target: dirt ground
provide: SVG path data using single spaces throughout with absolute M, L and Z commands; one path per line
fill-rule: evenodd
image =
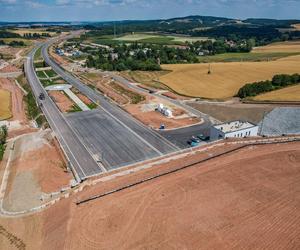
M 126 106 L 126 111 L 128 112 L 134 117 L 139 120 L 146 125 L 155 129 L 159 129 L 162 123 L 163 124 L 164 124 L 167 129 L 179 128 L 180 127 L 196 124 L 202 122 L 198 119 L 189 117 L 190 118 L 183 118 L 179 119 L 169 118 L 158 112 L 157 111 L 141 112 L 139 107 L 136 105 L 129 105 L 131 106 Z
M 107 187 L 111 187 L 130 183 L 126 177 L 115 179 L 113 184 L 109 183 L 101 183 L 84 191 L 70 199 L 62 201 L 45 211 L 37 214 L 21 218 L 8 219 L 0 218 L 0 225 L 24 243 L 28 249 L 189 249 L 298 249 L 300 245 L 300 239 L 298 235 L 300 228 L 300 200 L 296 197 L 300 191 L 299 187 L 300 175 L 300 143 L 276 144 L 278 145 L 253 146 L 217 159 L 148 182 L 79 206 L 75 206 L 75 201 L 98 193 Z M 7 249 L 14 249 L 14 245 L 8 240 L 6 235 L 0 233 L 0 244 Z M 188 162 L 184 159 L 168 163 L 178 166 Z
M 26 123 L 27 122 L 27 118 L 25 112 L 25 110 L 23 102 L 23 92 L 19 89 L 15 83 L 13 83 L 13 80 L 5 78 L 0 78 L 0 88 L 10 91 L 11 95 L 12 111 L 13 117 L 9 120 L 18 120 L 22 123 Z
M 76 95 L 81 101 L 87 105 L 91 104 L 92 102 L 90 99 L 81 93 L 77 89 L 73 87 L 72 89 L 71 87 L 71 91 L 75 94 L 76 94 Z
M 84 95 L 80 93 L 76 94 L 82 102 L 83 102 L 87 105 L 91 104 L 92 102 L 89 98 Z
M 168 89 L 167 87 L 160 82 L 159 81 L 160 77 L 170 72 L 167 71 L 124 71 L 120 73 L 122 76 L 133 82 L 134 82 L 138 83 L 147 88 L 158 89 L 164 89 L 164 90 Z
M 53 52 L 51 48 L 49 51 L 50 51 L 51 58 L 52 56 L 56 62 L 61 65 L 67 65 L 69 62 L 62 57 Z
M 87 83 L 92 85 L 95 87 L 105 95 L 107 96 L 119 104 L 122 105 L 128 104 L 130 101 L 130 99 L 126 96 L 120 94 L 115 91 L 110 85 L 110 79 L 108 78 L 104 78 L 101 74 L 91 73 L 85 73 L 80 76 L 87 82 Z
M 48 93 L 53 99 L 57 105 L 61 112 L 68 112 L 72 107 L 74 103 L 61 91 L 49 91 Z
M 145 95 L 146 99 L 142 103 L 138 104 L 130 104 L 125 106 L 124 109 L 134 117 L 146 125 L 155 129 L 159 129 L 162 123 L 165 125 L 166 129 L 171 129 L 178 128 L 202 122 L 202 120 L 194 117 L 190 117 L 185 111 L 174 106 L 162 99 L 148 95 Z M 159 112 L 154 110 L 160 102 L 171 109 L 172 109 L 173 117 L 170 118 L 165 116 Z
M 5 73 L 16 72 L 20 71 L 17 67 L 10 65 L 9 65 L 5 67 L 1 69 L 0 68 L 0 73 Z
M 190 103 L 190 107 L 191 106 L 206 114 L 210 115 L 220 121 L 224 122 L 228 122 L 234 120 L 244 120 L 249 121 L 256 124 L 260 122 L 263 117 L 265 112 L 270 112 L 276 107 L 269 105 L 244 104 L 236 104 L 238 103 L 230 104 L 216 104 L 204 102 L 202 103 L 198 103 Z
M 178 100 L 187 100 L 191 99 L 191 98 L 178 95 L 172 92 L 166 92 L 161 95 L 163 95 L 170 98 Z
M 0 53 L 5 55 L 5 56 L 13 59 L 16 58 L 16 55 L 19 54 L 17 53 L 23 49 L 18 48 L 14 48 L 9 46 L 5 47 L 1 47 L 0 52 Z M 2 72 L 1 69 L 0 72 Z M 10 72 L 12 71 L 7 71 Z
M 196 166 L 185 171 L 159 179 L 81 206 L 71 211 L 70 233 L 67 239 L 67 249 L 170 249 L 242 249 L 265 248 L 272 249 L 277 248 L 289 249 L 299 247 L 300 239 L 297 237 L 300 225 L 300 217 L 297 212 L 300 205 L 299 200 L 294 197 L 300 191 L 296 184 L 299 180 L 300 143 L 292 145 L 259 147 L 249 148 L 238 153 L 211 162 L 201 166 Z M 81 241 L 75 242 L 75 238 Z
M 44 194 L 60 191 L 62 187 L 68 186 L 71 179 L 71 175 L 65 172 L 65 165 L 60 152 L 55 145 L 49 130 L 29 134 L 18 139 L 15 144 L 10 167 L 10 173 L 8 181 L 8 185 L 5 193 L 5 197 L 3 205 L 8 211 L 21 211 L 36 206 L 41 205 L 40 197 Z

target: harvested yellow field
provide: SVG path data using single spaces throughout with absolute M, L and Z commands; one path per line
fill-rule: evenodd
M 254 48 L 251 53 L 268 53 L 287 52 L 300 52 L 300 41 L 288 41 L 284 42 L 280 42 L 274 43 L 264 46 Z
M 0 120 L 4 120 L 10 118 L 12 116 L 11 107 L 11 96 L 9 91 L 4 90 L 0 89 Z
M 259 95 L 253 98 L 254 100 L 261 101 L 300 101 L 300 84 L 293 86 L 274 91 Z
M 293 25 L 292 25 L 296 30 L 300 30 L 300 24 L 295 24 Z
M 208 70 L 209 64 L 202 63 L 200 64 L 187 64 L 165 65 L 161 66 L 166 70 L 171 70 L 172 72 L 161 77 L 160 81 L 178 93 L 183 95 L 195 97 L 201 97 L 211 99 L 224 99 L 229 98 L 237 94 L 239 88 L 248 83 L 270 79 L 277 74 L 287 74 L 300 73 L 300 69 L 299 65 L 300 61 L 300 56 L 293 56 L 274 61 L 264 62 L 243 62 L 221 63 L 211 63 L 211 74 L 208 74 Z

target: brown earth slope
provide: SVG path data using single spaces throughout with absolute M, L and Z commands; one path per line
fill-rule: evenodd
M 99 193 L 108 183 L 102 183 L 90 188 L 71 199 L 65 200 L 45 211 L 29 217 L 10 219 L 0 219 L 0 225 L 4 226 L 6 230 L 13 233 L 23 241 L 28 249 L 299 249 L 300 245 L 299 231 L 300 227 L 300 201 L 299 197 L 300 189 L 300 143 L 295 143 L 258 146 L 252 146 L 239 151 L 167 176 L 162 177 L 82 205 L 76 207 L 75 200 Z M 12 248 L 5 237 L 0 234 L 0 243 L 7 249 Z M 172 162 L 178 167 L 188 160 L 183 159 Z M 116 179 L 115 183 L 126 183 L 126 179 Z

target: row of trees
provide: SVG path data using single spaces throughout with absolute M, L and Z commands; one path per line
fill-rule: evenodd
M 0 45 L 8 45 L 14 47 L 20 47 L 25 46 L 25 43 L 22 41 L 16 41 L 14 40 L 8 43 L 7 44 L 4 40 L 0 40 Z
M 124 58 L 112 60 L 110 56 L 106 57 L 102 55 L 96 58 L 91 55 L 89 55 L 86 63 L 87 67 L 99 68 L 100 69 L 110 71 L 117 70 L 115 71 L 132 70 L 138 70 L 149 71 L 160 70 L 160 67 L 154 59 L 138 60 L 131 58 Z
M 4 126 L 1 126 L 0 129 L 0 161 L 2 160 L 6 145 L 7 132 L 7 128 L 4 124 Z
M 36 39 L 44 37 L 50 37 L 50 34 L 48 33 L 24 33 L 23 36 L 25 39 Z
M 43 33 L 24 33 L 22 36 L 19 34 L 5 30 L 0 30 L 0 38 L 19 38 L 32 39 L 36 39 L 44 37 L 50 37 L 50 34 L 45 32 Z
M 295 84 L 300 83 L 300 75 L 298 74 L 289 75 L 285 74 L 279 74 L 281 75 L 276 75 L 272 78 L 271 82 L 270 80 L 251 83 L 245 85 L 239 89 L 238 93 L 238 97 L 243 98 L 252 96 L 256 96 L 256 95 L 274 90 Z

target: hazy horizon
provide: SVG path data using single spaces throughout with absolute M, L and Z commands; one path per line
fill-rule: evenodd
M 246 1 L 242 0 L 213 0 L 209 1 L 199 0 L 147 0 L 72 0 L 48 0 L 32 1 L 10 0 L 0 0 L 0 22 L 64 22 L 68 21 L 73 22 L 91 21 L 92 22 L 99 21 L 140 20 L 161 19 L 193 15 L 214 16 L 243 19 L 250 18 L 294 19 L 300 19 L 300 1 L 292 0 L 263 0 L 259 1 L 253 0 Z

